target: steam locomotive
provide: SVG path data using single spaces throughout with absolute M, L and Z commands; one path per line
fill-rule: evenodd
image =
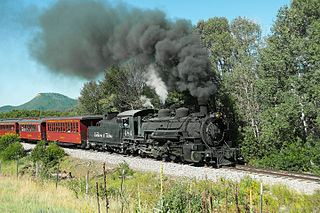
M 179 161 L 189 163 L 205 163 L 219 167 L 223 165 L 232 165 L 236 163 L 239 156 L 239 149 L 232 147 L 232 143 L 228 139 L 228 132 L 229 128 L 225 118 L 221 113 L 208 113 L 207 105 L 200 105 L 200 112 L 190 114 L 188 108 L 179 108 L 173 113 L 168 109 L 162 109 L 157 112 L 153 109 L 131 110 L 119 113 L 107 113 L 102 116 L 88 116 L 53 118 L 34 118 L 22 119 L 0 120 L 0 136 L 8 133 L 19 134 L 21 139 L 27 141 L 37 141 L 42 140 L 55 141 L 62 145 L 75 145 L 81 148 L 90 148 L 128 154 L 136 154 L 143 156 L 174 161 Z
M 223 165 L 232 165 L 236 163 L 239 156 L 239 149 L 231 147 L 232 143 L 227 138 L 229 128 L 225 118 L 221 113 L 213 113 L 209 114 L 206 105 L 200 105 L 200 112 L 190 114 L 188 108 L 179 108 L 173 113 L 168 109 L 161 109 L 157 113 L 152 109 L 126 111 L 118 114 L 114 113 L 108 113 L 103 116 L 103 120 L 99 121 L 96 126 L 88 126 L 88 136 L 87 147 L 90 147 L 129 154 L 137 154 L 144 156 L 175 161 L 194 163 L 205 163 L 219 167 Z

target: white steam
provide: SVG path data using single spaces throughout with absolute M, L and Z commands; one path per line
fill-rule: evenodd
M 140 100 L 142 103 L 143 107 L 149 108 L 149 107 L 153 108 L 154 107 L 151 102 L 151 99 L 147 98 L 146 96 L 142 95 L 141 97 L 140 95 Z
M 147 68 L 147 72 L 144 75 L 144 77 L 146 81 L 147 86 L 148 86 L 151 88 L 155 89 L 156 94 L 158 95 L 162 104 L 164 104 L 166 99 L 167 99 L 168 94 L 167 87 L 164 82 L 156 71 L 153 65 L 151 65 Z

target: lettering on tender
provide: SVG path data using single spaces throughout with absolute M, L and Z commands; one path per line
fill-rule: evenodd
M 106 133 L 94 132 L 94 137 L 99 138 L 113 138 L 113 137 L 110 133 Z

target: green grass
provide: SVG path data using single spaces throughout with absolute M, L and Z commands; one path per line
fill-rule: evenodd
M 210 208 L 215 212 L 224 212 L 227 207 L 229 212 L 235 212 L 238 207 L 241 212 L 260 212 L 260 183 L 248 177 L 243 179 L 238 183 L 233 182 L 223 179 L 214 182 L 206 180 L 195 180 L 183 178 L 164 176 L 163 181 L 163 200 L 160 200 L 161 185 L 160 180 L 160 174 L 154 173 L 133 171 L 124 164 L 119 165 L 107 165 L 107 190 L 110 203 L 108 212 L 120 212 L 123 205 L 124 212 L 154 212 L 158 209 L 164 212 L 189 212 L 189 206 L 195 212 L 202 212 L 205 208 L 208 213 Z M 60 180 L 58 190 L 55 189 L 54 178 L 43 178 L 35 182 L 34 177 L 34 166 L 27 157 L 20 161 L 19 171 L 19 181 L 16 177 L 16 162 L 4 162 L 1 176 L 0 177 L 0 212 L 97 212 L 96 193 L 96 183 L 99 183 L 101 211 L 105 212 L 104 207 L 105 203 L 100 186 L 103 185 L 102 170 L 102 163 L 93 161 L 87 161 L 65 156 L 59 168 L 61 173 L 71 173 L 74 178 Z M 263 205 L 264 212 L 320 212 L 320 193 L 316 192 L 312 195 L 301 194 L 289 189 L 282 185 L 264 186 Z M 88 169 L 90 173 L 89 197 L 85 197 L 85 177 Z M 126 168 L 126 177 L 124 181 L 122 196 L 120 192 L 121 182 L 121 170 Z M 48 174 L 54 173 L 55 167 Z M 236 196 L 238 200 L 238 206 L 236 202 Z
M 57 190 L 54 184 L 49 182 L 45 182 L 37 183 L 33 179 L 24 177 L 19 179 L 12 177 L 0 177 L 0 212 L 94 212 L 96 208 L 92 199 L 91 199 L 86 202 L 82 199 L 77 199 L 72 191 L 67 188 L 63 186 L 59 186 Z

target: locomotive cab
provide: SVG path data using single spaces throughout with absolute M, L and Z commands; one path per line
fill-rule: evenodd
M 144 110 L 131 110 L 118 114 L 117 119 L 118 124 L 121 128 L 121 133 L 123 141 L 124 140 L 133 140 L 137 138 L 142 138 L 143 134 L 141 126 L 142 124 L 142 120 L 146 117 L 151 116 L 155 113 L 153 109 L 146 109 Z
M 124 117 L 118 117 L 117 120 L 118 125 L 119 123 L 121 137 L 124 139 L 133 139 L 136 134 L 135 129 L 138 129 L 134 127 L 138 125 L 135 125 L 134 121 L 134 117 L 132 116 L 126 116 Z

